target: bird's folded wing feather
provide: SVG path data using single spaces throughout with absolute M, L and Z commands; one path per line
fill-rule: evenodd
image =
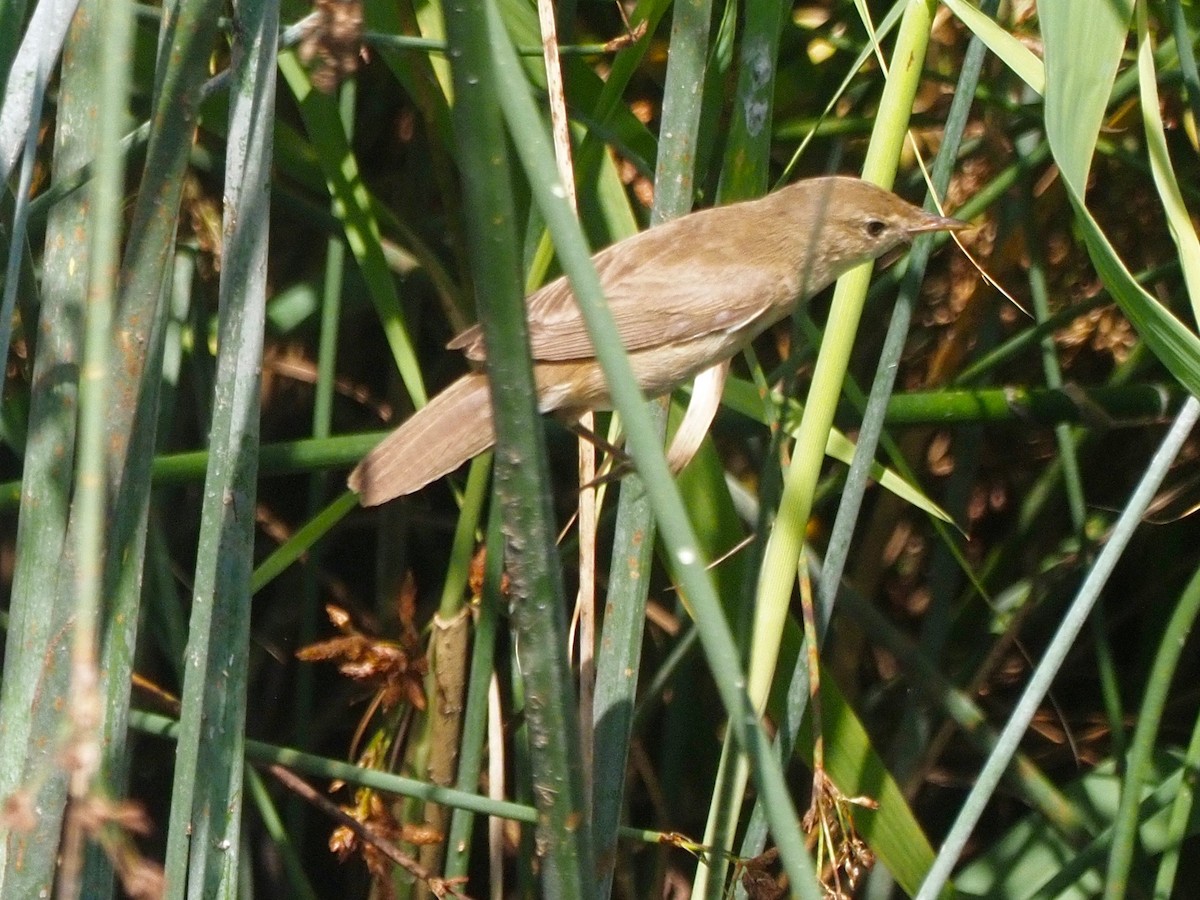
M 746 241 L 720 240 L 698 253 L 696 247 L 683 248 L 673 239 L 668 226 L 639 234 L 636 249 L 627 241 L 601 252 L 594 260 L 608 304 L 626 350 L 635 351 L 717 332 L 738 330 L 763 315 L 789 290 L 779 270 L 762 266 L 762 254 L 745 252 Z M 568 280 L 561 277 L 531 295 L 526 304 L 534 360 L 559 361 L 594 356 L 592 345 Z M 450 342 L 450 348 L 463 350 L 473 361 L 484 359 L 481 330 L 476 325 Z M 687 272 L 680 271 L 679 254 L 694 261 Z

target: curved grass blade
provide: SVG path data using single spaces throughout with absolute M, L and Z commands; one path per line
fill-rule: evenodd
M 941 0 L 949 10 L 1001 61 L 1039 95 L 1044 95 L 1046 77 L 1043 62 L 1013 35 L 1003 29 L 991 16 L 964 0 Z
M 1105 879 L 1105 900 L 1118 900 L 1130 894 L 1129 877 L 1137 844 L 1145 788 L 1151 777 L 1156 741 L 1159 736 L 1171 684 L 1177 672 L 1187 639 L 1200 613 L 1200 568 L 1178 598 L 1163 632 L 1151 669 L 1147 674 L 1145 693 L 1138 707 L 1137 722 L 1129 747 L 1120 794 L 1120 804 L 1115 816 Z
M 1055 159 L 1058 163 L 1092 262 L 1112 296 L 1163 365 L 1192 393 L 1200 396 L 1200 340 L 1160 303 L 1135 282 L 1085 205 L 1086 180 L 1104 112 L 1108 103 L 1132 13 L 1131 0 L 1106 0 L 1100 4 L 1084 0 L 1066 0 L 1040 7 L 1042 29 L 1046 50 L 1047 84 L 1045 108 L 1046 133 Z M 1092 48 L 1087 66 L 1078 65 L 1076 51 L 1081 44 Z
M 1169 154 L 1158 94 L 1153 41 L 1149 26 L 1146 0 L 1136 0 L 1136 23 L 1138 39 L 1138 65 L 1142 115 L 1150 164 L 1159 196 L 1162 200 L 1171 235 L 1177 247 L 1179 261 L 1195 319 L 1200 323 L 1200 242 L 1184 201 Z

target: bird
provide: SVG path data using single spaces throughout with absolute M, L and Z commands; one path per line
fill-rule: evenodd
M 878 258 L 921 233 L 965 228 L 965 222 L 926 212 L 873 183 L 847 176 L 825 176 L 800 180 L 760 198 L 696 211 L 646 230 L 599 251 L 592 257 L 605 297 L 641 390 L 648 398 L 664 395 L 697 374 L 726 362 L 761 333 L 852 268 Z M 487 355 L 482 331 L 476 324 L 454 338 L 447 347 L 461 351 L 473 368 L 436 395 L 366 455 L 349 476 L 348 483 L 366 507 L 416 492 L 494 445 L 495 437 L 487 376 L 481 369 Z M 573 420 L 589 410 L 612 408 L 608 389 L 569 282 L 564 275 L 526 297 L 526 313 L 539 411 Z

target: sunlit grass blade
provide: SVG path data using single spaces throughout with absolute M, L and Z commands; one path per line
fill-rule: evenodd
M 1014 35 L 1005 30 L 991 17 L 965 0 L 942 0 L 945 4 L 973 33 L 998 58 L 1040 96 L 1045 93 L 1045 70 L 1042 61 Z
M 779 649 L 818 477 L 873 266 L 861 266 L 842 278 L 835 289 L 829 320 L 812 380 L 776 520 L 765 547 L 755 606 L 748 693 L 756 706 L 764 704 L 775 674 Z M 920 0 L 907 2 L 893 52 L 894 63 L 888 77 L 863 169 L 864 178 L 889 187 L 892 182 L 920 78 L 932 20 L 933 4 Z M 729 790 L 720 788 L 714 793 L 740 798 L 748 778 L 744 763 L 732 757 L 728 740 L 718 779 L 728 780 Z M 729 823 L 732 817 L 711 811 L 705 842 L 727 850 L 732 844 L 732 830 L 716 828 L 719 821 Z M 711 886 L 705 897 L 717 896 Z
M 1184 201 L 1169 154 L 1160 105 L 1153 41 L 1149 28 L 1147 3 L 1143 0 L 1136 0 L 1136 24 L 1138 39 L 1138 65 L 1142 115 L 1146 136 L 1148 155 L 1158 193 L 1163 203 L 1170 230 L 1178 251 L 1178 257 L 1195 319 L 1200 322 L 1200 242 Z
M 1108 103 L 1132 12 L 1131 0 L 1115 0 L 1097 5 L 1083 0 L 1048 5 L 1042 11 L 1042 30 L 1046 45 L 1047 83 L 1045 110 L 1046 131 L 1055 158 L 1058 162 L 1092 261 L 1108 289 L 1163 365 L 1194 394 L 1200 395 L 1200 340 L 1160 303 L 1136 283 L 1085 205 L 1086 180 L 1104 112 Z M 1074 51 L 1082 42 L 1093 49 L 1090 66 L 1077 65 Z

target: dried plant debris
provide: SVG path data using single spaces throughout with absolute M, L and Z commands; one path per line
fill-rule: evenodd
M 858 834 L 853 821 L 853 807 L 875 810 L 878 804 L 868 796 L 846 797 L 833 783 L 822 768 L 818 768 L 814 773 L 812 802 L 802 821 L 803 828 L 816 845 L 816 860 L 820 880 L 826 896 L 834 900 L 851 897 L 864 875 L 874 865 L 874 854 Z
M 299 45 L 299 57 L 310 70 L 310 76 L 314 86 L 323 93 L 332 94 L 343 81 L 355 74 L 364 52 L 362 43 L 363 17 L 361 0 L 316 0 L 308 29 Z
M 383 845 L 394 847 L 402 843 L 420 846 L 425 844 L 441 842 L 444 838 L 440 833 L 423 825 L 403 825 L 391 813 L 387 799 L 374 790 L 363 788 L 355 792 L 355 807 L 342 806 L 341 810 L 360 825 L 362 829 L 355 829 L 345 825 L 338 826 L 332 833 L 329 840 L 329 848 L 343 861 L 353 856 L 361 857 L 382 896 L 390 896 L 392 865 L 396 863 L 395 854 L 384 852 Z M 431 880 L 428 874 L 410 861 L 409 870 L 426 881 Z M 375 840 L 364 840 L 359 832 L 365 829 Z
M 368 634 L 358 629 L 345 609 L 331 604 L 325 609 L 333 625 L 341 632 L 340 636 L 312 644 L 297 651 L 296 656 L 303 661 L 333 661 L 343 675 L 376 689 L 377 705 L 386 711 L 405 701 L 418 710 L 424 710 L 427 704 L 424 685 L 428 664 L 413 618 L 415 606 L 415 591 L 409 577 L 400 596 L 400 635 L 397 641 Z

